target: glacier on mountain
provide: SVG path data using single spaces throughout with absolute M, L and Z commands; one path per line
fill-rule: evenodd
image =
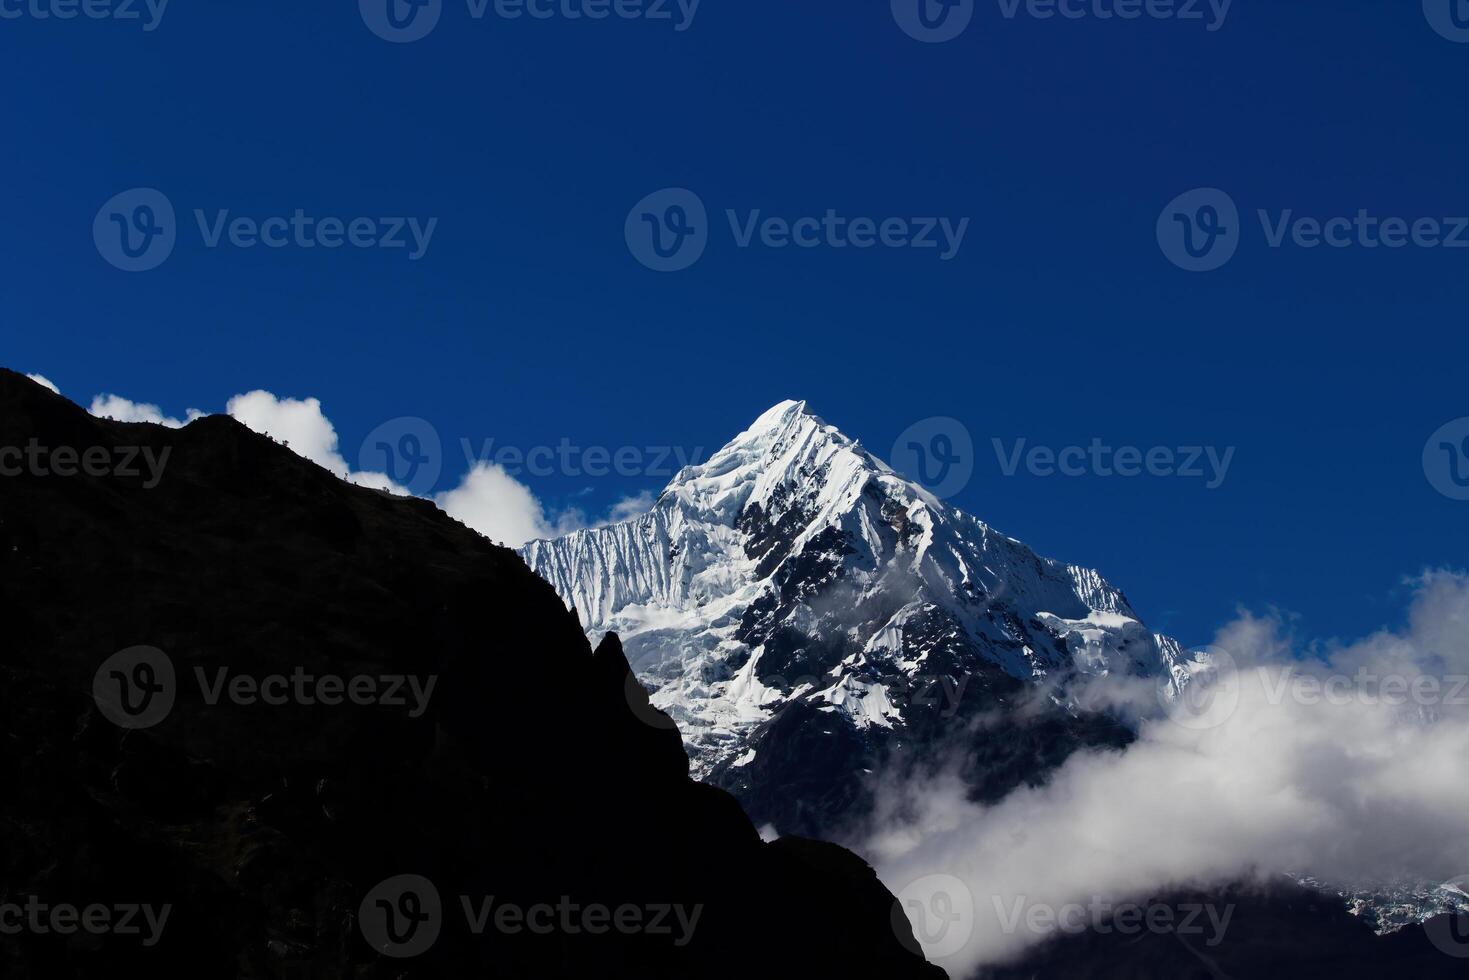
M 1177 677 L 1184 659 L 1176 642 L 1149 632 L 1122 593 L 1093 570 L 1048 559 L 928 493 L 794 400 L 775 405 L 707 461 L 679 471 L 646 515 L 523 547 L 522 556 L 578 613 L 594 641 L 609 630 L 620 634 L 634 671 L 683 732 L 696 776 L 705 776 L 718 766 L 750 763 L 749 735 L 783 706 L 801 700 L 857 730 L 903 728 L 919 688 L 993 669 L 1025 682 L 1070 673 Z

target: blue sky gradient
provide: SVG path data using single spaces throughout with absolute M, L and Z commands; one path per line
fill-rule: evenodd
M 1045 554 L 1097 567 L 1124 589 L 1152 626 L 1200 644 L 1241 605 L 1295 612 L 1308 636 L 1356 636 L 1400 617 L 1403 578 L 1431 566 L 1461 567 L 1469 539 L 1469 504 L 1438 493 L 1423 466 L 1424 443 L 1442 423 L 1465 416 L 1469 249 L 1271 246 L 1256 213 L 1442 220 L 1469 214 L 1464 174 L 1469 46 L 1437 33 L 1417 0 L 1235 0 L 1221 28 L 1175 19 L 1043 19 L 980 1 L 967 31 L 947 43 L 923 44 L 900 31 L 887 0 L 840 4 L 704 0 L 688 29 L 649 19 L 473 18 L 463 0 L 445 0 L 438 26 L 422 40 L 395 45 L 373 35 L 353 3 L 175 4 L 151 31 L 126 20 L 0 18 L 7 220 L 0 222 L 5 365 L 47 375 L 81 402 L 105 390 L 182 413 L 251 389 L 321 399 L 350 459 L 369 430 L 398 415 L 430 419 L 446 444 L 444 490 L 465 470 L 459 439 L 477 444 L 717 447 L 777 400 L 794 396 L 884 457 L 902 430 L 931 415 L 958 418 L 975 443 L 974 474 L 953 501 Z M 741 215 L 970 219 L 961 250 L 946 262 L 934 250 L 737 247 L 724 211 Z M 207 248 L 193 210 L 215 215 L 438 218 L 430 245 L 416 262 L 402 248 Z M 1221 487 L 1188 478 L 1004 475 L 992 440 L 1036 446 L 1235 447 Z M 133 187 L 159 188 L 177 210 L 178 242 L 166 262 L 149 272 L 123 273 L 99 256 L 91 226 L 104 202 Z M 659 274 L 638 263 L 623 236 L 629 208 L 669 186 L 691 189 L 709 209 L 708 250 L 687 270 Z M 1239 207 L 1238 254 L 1217 271 L 1185 272 L 1165 256 L 1155 231 L 1165 204 L 1193 188 L 1220 188 Z M 663 479 L 555 474 L 525 480 L 548 505 L 601 511 Z

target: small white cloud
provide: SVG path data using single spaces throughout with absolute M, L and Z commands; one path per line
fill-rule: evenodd
M 332 423 L 324 416 L 319 399 L 313 398 L 299 399 L 279 398 L 269 391 L 253 390 L 230 398 L 226 406 L 226 412 L 251 430 L 271 437 L 289 446 L 294 452 L 345 478 L 351 470 L 338 450 L 338 436 Z
M 93 398 L 89 411 L 91 415 L 126 422 L 140 422 L 158 424 L 173 428 L 178 428 L 204 414 L 196 409 L 189 409 L 184 420 L 166 416 L 157 404 L 136 402 L 113 394 L 101 394 Z
M 26 376 L 31 380 L 51 390 L 53 393 L 60 394 L 59 388 L 54 383 L 44 376 L 39 374 L 27 374 Z
M 613 505 L 605 523 L 618 523 L 646 513 L 651 509 L 656 499 L 656 495 L 650 491 L 645 491 L 636 495 L 622 499 Z
M 532 491 L 496 464 L 479 462 L 465 477 L 456 489 L 437 495 L 436 501 L 445 512 L 492 539 L 516 548 L 532 540 L 557 536 L 584 525 L 581 513 L 572 509 L 551 519 Z
M 405 495 L 409 492 L 384 474 L 352 470 L 339 451 L 339 437 L 332 422 L 325 416 L 319 399 L 312 397 L 304 399 L 281 398 L 268 391 L 258 389 L 232 397 L 225 406 L 227 413 L 251 430 L 271 437 L 285 444 L 294 452 L 314 462 L 338 476 L 360 485 Z
M 516 548 L 534 539 L 556 537 L 588 525 L 588 519 L 580 509 L 572 508 L 552 513 L 531 490 L 499 466 L 481 461 L 468 472 L 457 487 L 432 498 L 445 512 L 493 540 Z M 360 485 L 405 495 L 410 492 L 383 473 L 354 471 L 341 453 L 338 433 L 317 398 L 283 398 L 259 388 L 230 398 L 225 412 L 255 432 L 267 435 L 331 472 Z M 105 393 L 92 400 L 91 413 L 130 422 L 151 422 L 177 428 L 203 414 L 191 408 L 184 421 L 166 416 L 159 406 Z M 644 493 L 616 502 L 602 524 L 619 521 L 647 511 L 654 499 L 652 493 Z

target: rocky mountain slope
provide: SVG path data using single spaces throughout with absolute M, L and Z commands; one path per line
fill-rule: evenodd
M 10 978 L 176 976 L 203 978 L 554 977 L 943 976 L 921 960 L 891 896 L 862 861 L 834 846 L 795 838 L 765 844 L 730 795 L 691 780 L 679 735 L 641 700 L 615 636 L 593 650 L 563 602 L 518 559 L 424 503 L 352 486 L 226 417 L 203 418 L 180 430 L 103 421 L 11 371 L 0 371 L 0 443 L 8 473 L 0 479 L 0 786 L 0 910 L 73 907 L 69 931 L 43 913 L 0 943 L 0 974 Z M 77 929 L 77 910 L 143 905 L 171 912 L 155 942 L 120 929 Z M 600 920 L 563 918 L 563 906 L 605 908 Z M 475 915 L 488 901 L 523 918 Z M 141 459 L 162 463 L 150 481 Z

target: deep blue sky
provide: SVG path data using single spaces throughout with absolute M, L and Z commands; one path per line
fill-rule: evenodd
M 1425 440 L 1443 421 L 1468 415 L 1469 250 L 1267 249 L 1253 210 L 1416 218 L 1467 215 L 1469 47 L 1436 35 L 1414 0 L 1237 0 L 1222 31 L 1195 22 L 1004 19 L 995 0 L 980 0 L 969 31 L 947 44 L 918 44 L 897 29 L 887 0 L 824 4 L 769 0 L 705 0 L 687 32 L 665 23 L 471 20 L 462 0 L 447 0 L 438 29 L 418 43 L 390 45 L 367 30 L 354 4 L 172 2 L 156 31 L 114 21 L 0 20 L 5 220 L 0 221 L 3 364 L 48 375 L 79 401 L 105 389 L 179 413 L 251 388 L 322 399 L 349 456 L 370 428 L 398 414 L 432 419 L 451 450 L 445 489 L 463 468 L 459 437 L 503 443 L 717 446 L 778 399 L 797 397 L 883 455 L 906 425 L 935 414 L 963 419 L 978 446 L 975 475 L 956 502 L 1044 553 L 1102 568 L 1154 625 L 1200 643 L 1241 604 L 1299 612 L 1310 635 L 1355 635 L 1400 617 L 1400 579 L 1426 566 L 1465 564 L 1469 506 L 1434 492 L 1419 461 Z M 422 261 L 380 250 L 205 249 L 192 222 L 193 207 L 248 215 L 437 216 L 440 225 Z M 926 251 L 735 248 L 723 209 L 786 215 L 970 217 L 964 249 L 949 263 Z M 990 438 L 1060 447 L 1075 443 L 1236 446 L 1226 484 L 1207 492 L 1198 480 L 1002 477 Z M 636 263 L 623 240 L 624 218 L 642 196 L 670 185 L 695 189 L 715 220 L 709 252 L 690 270 L 660 275 Z M 1171 198 L 1201 185 L 1227 189 L 1245 215 L 1240 253 L 1220 271 L 1188 274 L 1163 258 L 1154 224 Z M 127 275 L 100 259 L 90 228 L 103 201 L 137 185 L 162 189 L 180 212 L 180 244 L 160 269 Z M 602 507 L 659 481 L 578 478 L 529 480 L 547 503 Z

